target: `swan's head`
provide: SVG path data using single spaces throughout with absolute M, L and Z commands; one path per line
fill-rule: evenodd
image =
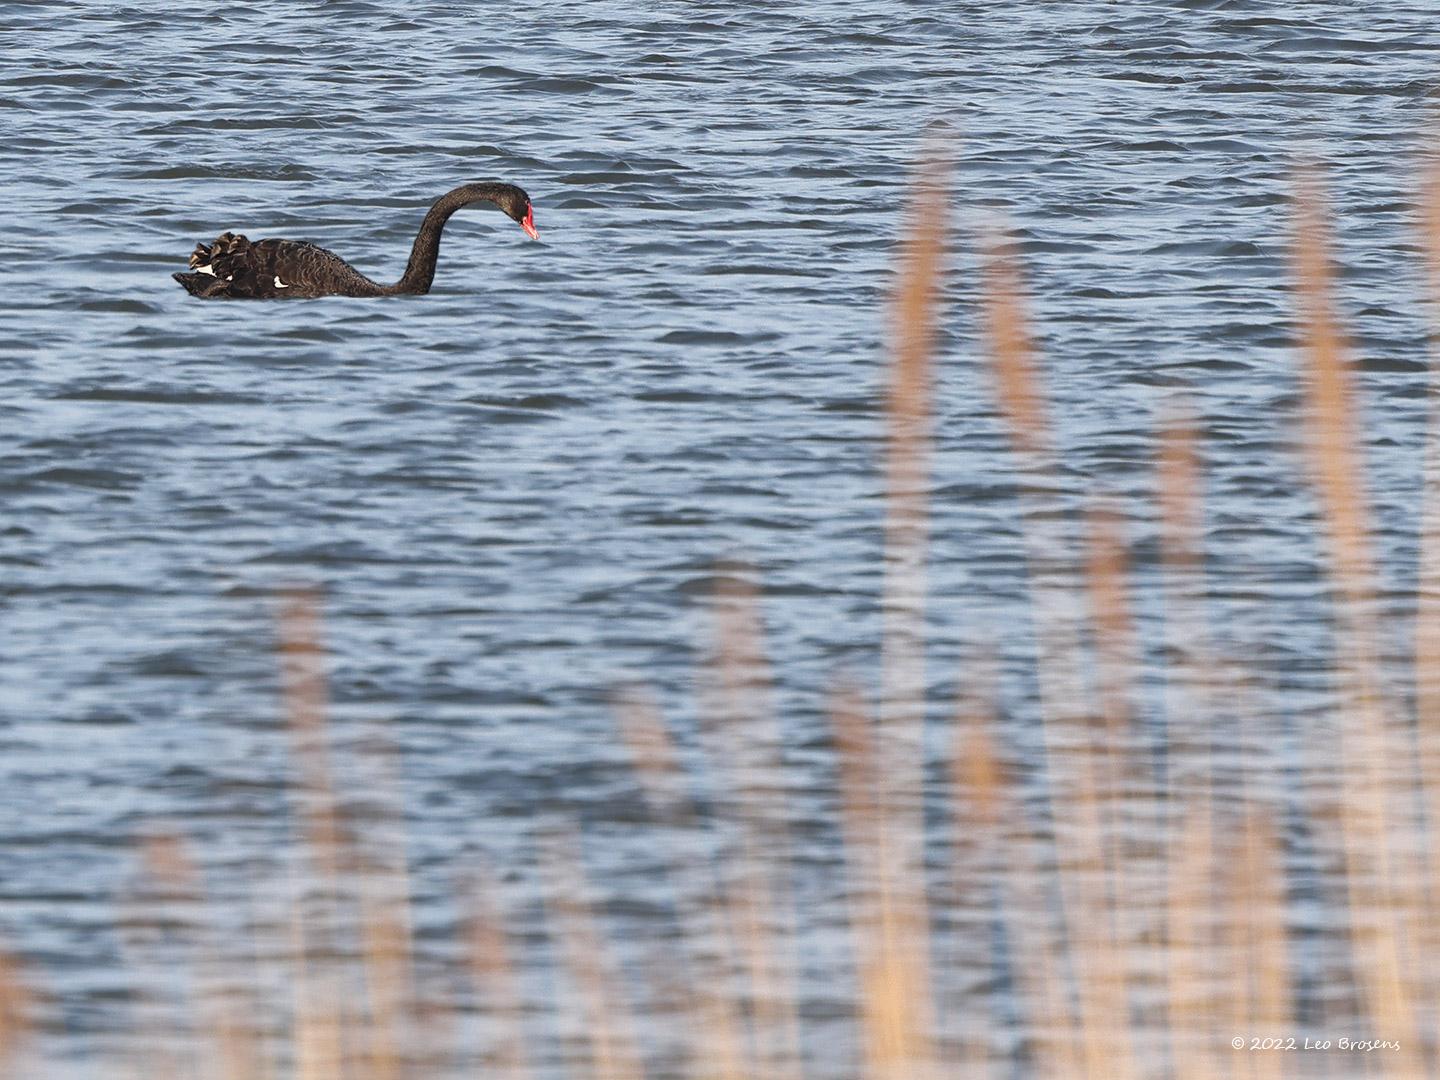
M 533 207 L 527 194 L 521 189 L 512 185 L 508 185 L 497 200 L 497 204 L 509 217 L 517 222 L 532 239 L 539 239 L 533 218 Z

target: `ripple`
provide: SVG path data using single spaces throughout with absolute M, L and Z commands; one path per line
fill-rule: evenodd
M 271 166 L 239 165 L 209 166 L 196 164 L 184 164 L 161 167 L 133 169 L 118 169 L 106 171 L 99 175 L 120 179 L 141 180 L 202 179 L 255 180 L 291 182 L 316 180 L 316 175 L 306 168 L 292 164 Z
M 127 1057 L 142 1037 L 87 995 L 135 823 L 169 819 L 209 830 L 201 857 L 236 866 L 278 849 L 262 799 L 286 776 L 275 591 L 297 583 L 321 586 L 334 722 L 343 742 L 380 717 L 404 761 L 417 902 L 439 912 L 453 893 L 447 870 L 474 857 L 525 867 L 536 828 L 568 815 L 623 836 L 639 802 L 622 764 L 607 688 L 633 677 L 649 683 L 683 742 L 697 738 L 696 665 L 711 646 L 711 597 L 739 583 L 719 558 L 735 554 L 759 567 L 767 647 L 792 746 L 827 748 L 825 705 L 837 665 L 869 680 L 882 630 L 886 352 L 896 333 L 891 300 L 915 157 L 937 118 L 955 125 L 949 267 L 935 368 L 928 709 L 948 718 L 971 656 L 991 656 L 1023 771 L 1037 768 L 1026 747 L 1032 624 L 1020 498 L 1050 499 L 1049 524 L 1078 530 L 1107 495 L 1131 517 L 1138 639 L 1156 631 L 1155 431 L 1180 403 L 1194 416 L 1207 472 L 1204 513 L 1207 616 L 1264 669 L 1246 693 L 1310 722 L 1329 624 L 1312 489 L 1295 456 L 1304 387 L 1289 290 L 1295 145 L 1323 163 L 1356 396 L 1361 402 L 1374 541 L 1402 608 L 1417 569 L 1431 370 L 1416 166 L 1436 81 L 1433 12 L 1423 5 L 1292 7 L 1228 0 L 1051 5 L 1043 12 L 989 5 L 532 5 L 496 22 L 465 6 L 338 1 L 280 7 L 11 4 L 0 93 L 7 257 L 0 261 L 0 465 L 6 701 L 0 809 L 9 810 L 6 937 L 55 962 L 50 1002 L 79 1002 L 51 1025 Z M 544 243 L 533 244 L 499 213 L 467 212 L 448 224 L 433 292 L 373 303 L 199 304 L 168 278 L 195 240 L 241 222 L 248 235 L 311 238 L 393 281 L 429 200 L 458 182 L 492 177 L 521 183 L 536 199 Z M 1042 382 L 1063 467 L 1022 492 L 987 360 L 983 252 L 996 229 L 1016 237 Z M 628 904 L 637 865 L 618 842 L 586 854 L 598 884 Z M 835 790 L 795 791 L 794 822 L 833 821 Z M 112 963 L 105 992 L 135 1000 L 124 966 Z M 837 841 L 818 836 L 807 858 L 838 860 Z M 1256 729 L 1255 769 L 1274 765 Z
M 144 478 L 138 474 L 103 468 L 82 468 L 58 466 L 29 473 L 22 480 L 29 484 L 43 484 L 82 487 L 108 491 L 134 489 Z
M 57 400 L 112 402 L 129 402 L 188 405 L 214 405 L 259 404 L 264 401 L 263 397 L 238 393 L 197 391 L 161 388 L 90 387 L 64 391 L 52 396 Z

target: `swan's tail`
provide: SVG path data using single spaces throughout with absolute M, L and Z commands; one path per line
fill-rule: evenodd
M 171 276 L 192 295 L 206 298 L 231 295 L 231 284 L 237 275 L 244 277 L 249 270 L 248 256 L 252 246 L 245 236 L 227 232 L 220 236 L 210 245 L 199 243 L 189 258 L 190 273 L 176 273 Z
M 205 298 L 228 295 L 229 283 L 208 273 L 193 272 L 189 273 L 177 273 L 171 274 L 174 279 L 193 296 Z
M 217 238 L 212 245 L 198 244 L 189 259 L 189 268 L 203 275 L 211 275 L 223 279 L 233 276 L 239 262 L 243 260 L 251 246 L 248 238 L 243 235 L 226 232 Z

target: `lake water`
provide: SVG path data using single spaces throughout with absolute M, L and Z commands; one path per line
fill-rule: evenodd
M 807 3 L 388 5 L 340 0 L 322 4 L 186 6 L 0 2 L 0 246 L 0 564 L 0 931 L 43 969 L 55 1029 L 97 1048 L 134 1036 L 107 1006 L 135 979 L 113 927 L 137 832 L 180 821 L 218 877 L 267 859 L 282 823 L 290 764 L 277 685 L 276 590 L 297 583 L 322 588 L 337 732 L 382 720 L 402 751 L 416 897 L 423 925 L 443 926 L 457 873 L 471 861 L 520 866 L 538 830 L 577 817 L 599 838 L 591 870 L 621 895 L 647 888 L 633 785 L 608 698 L 616 684 L 648 682 L 683 736 L 693 727 L 718 559 L 738 556 L 756 567 L 797 786 L 792 819 L 820 860 L 836 858 L 824 693 L 837 669 L 877 680 L 887 300 L 912 170 L 930 124 L 952 126 L 955 234 L 938 372 L 928 673 L 934 717 L 948 715 L 962 661 L 988 647 L 1022 673 L 1030 651 L 1013 469 L 991 392 L 977 307 L 981 239 L 1007 225 L 1020 238 L 1070 506 L 1104 494 L 1139 518 L 1131 541 L 1143 572 L 1153 558 L 1154 428 L 1181 390 L 1201 420 L 1219 637 L 1285 692 L 1256 699 L 1294 721 L 1325 692 L 1316 509 L 1293 453 L 1300 391 L 1289 325 L 1289 200 L 1297 160 L 1322 161 L 1336 222 L 1342 300 L 1365 390 L 1367 466 L 1391 586 L 1412 589 L 1429 374 L 1415 203 L 1440 54 L 1434 9 L 1428 3 Z M 396 279 L 429 201 L 459 182 L 517 182 L 533 196 L 540 243 L 488 208 L 464 210 L 448 224 L 433 293 L 378 301 L 202 304 L 170 281 L 196 243 L 227 229 L 322 243 L 380 281 Z

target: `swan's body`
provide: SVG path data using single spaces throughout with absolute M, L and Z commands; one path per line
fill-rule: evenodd
M 523 190 L 510 184 L 480 183 L 457 187 L 433 203 L 418 232 L 404 275 L 393 286 L 375 283 L 332 252 L 306 242 L 267 238 L 252 244 L 245 236 L 225 232 L 211 245 L 198 244 L 189 261 L 191 272 L 171 275 L 191 294 L 202 298 L 258 299 L 334 296 L 365 297 L 428 293 L 433 280 L 441 233 L 448 218 L 460 208 L 478 202 L 491 202 L 520 224 L 530 237 L 537 238 L 530 199 Z

